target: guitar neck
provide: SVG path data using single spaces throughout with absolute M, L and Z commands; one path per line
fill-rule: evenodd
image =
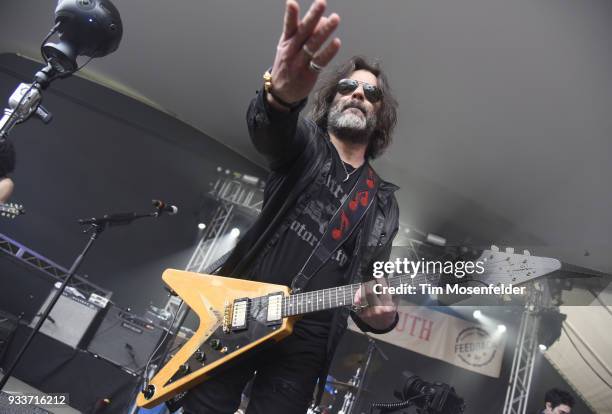
M 358 283 L 314 291 L 295 294 L 283 298 L 282 308 L 283 312 L 283 317 L 295 316 L 319 311 L 354 305 L 355 294 L 364 284 Z M 405 284 L 418 286 L 423 283 L 437 283 L 441 276 L 434 274 L 426 274 L 420 273 L 413 277 L 409 275 L 399 275 L 387 278 L 387 284 L 391 287 L 398 287 Z

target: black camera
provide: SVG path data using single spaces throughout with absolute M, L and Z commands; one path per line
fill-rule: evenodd
M 460 414 L 464 412 L 465 408 L 464 400 L 458 396 L 452 386 L 439 382 L 430 383 L 409 372 L 404 371 L 403 375 L 406 379 L 403 388 L 394 392 L 395 397 L 399 399 L 399 402 L 389 403 L 376 403 L 372 404 L 372 409 L 378 408 L 380 413 L 386 413 L 414 406 L 419 414 Z
M 113 52 L 118 48 L 123 32 L 122 22 L 118 11 L 110 0 L 60 0 L 55 11 L 56 32 L 58 33 L 60 42 L 56 43 L 47 43 L 42 46 L 42 53 L 44 58 L 59 74 L 68 74 L 77 70 L 76 60 L 78 56 L 103 57 Z

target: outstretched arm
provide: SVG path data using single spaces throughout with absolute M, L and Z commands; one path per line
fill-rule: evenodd
M 316 127 L 299 118 L 300 105 L 292 110 L 288 105 L 292 106 L 306 99 L 315 85 L 318 75 L 310 66 L 311 61 L 320 66 L 326 66 L 339 50 L 340 40 L 336 38 L 322 47 L 339 23 L 339 15 L 333 14 L 328 17 L 323 16 L 326 6 L 325 0 L 317 0 L 313 3 L 303 19 L 299 20 L 299 6 L 295 0 L 288 0 L 286 6 L 283 32 L 279 40 L 273 66 L 271 70 L 270 93 L 261 90 L 252 102 L 247 113 L 247 121 L 251 138 L 258 151 L 267 157 L 271 168 L 276 169 L 289 163 L 299 155 L 308 143 L 306 138 L 312 135 L 309 130 Z

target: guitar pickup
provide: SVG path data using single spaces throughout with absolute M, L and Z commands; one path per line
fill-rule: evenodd
M 282 320 L 282 313 L 283 293 L 273 293 L 268 295 L 267 312 L 267 316 L 266 321 L 268 325 L 272 325 L 277 324 Z
M 231 317 L 231 331 L 246 329 L 247 323 L 249 298 L 235 299 L 232 306 Z

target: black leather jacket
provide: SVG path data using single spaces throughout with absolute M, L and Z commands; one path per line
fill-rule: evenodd
M 3 178 L 15 170 L 15 150 L 12 142 L 7 139 L 0 139 L 0 179 Z
M 224 275 L 235 277 L 246 277 L 257 257 L 273 246 L 292 217 L 303 209 L 308 199 L 308 187 L 317 177 L 326 159 L 329 159 L 329 146 L 325 144 L 326 132 L 321 130 L 310 120 L 299 116 L 299 110 L 288 113 L 276 111 L 267 104 L 264 92 L 260 91 L 250 104 L 247 114 L 247 120 L 250 136 L 257 150 L 266 157 L 271 171 L 266 184 L 262 211 L 256 222 L 240 241 L 219 272 Z M 381 180 L 376 202 L 369 210 L 361 226 L 357 230 L 357 243 L 347 270 L 346 283 L 354 283 L 372 279 L 372 262 L 388 260 L 393 240 L 398 230 L 399 210 L 394 193 L 399 187 Z M 338 308 L 333 318 L 327 348 L 327 361 L 318 384 L 323 384 L 335 349 L 347 327 L 349 313 L 357 325 L 365 332 L 384 333 L 393 329 L 397 322 L 397 315 L 394 323 L 386 329 L 379 331 L 370 327 L 362 321 L 349 308 Z

